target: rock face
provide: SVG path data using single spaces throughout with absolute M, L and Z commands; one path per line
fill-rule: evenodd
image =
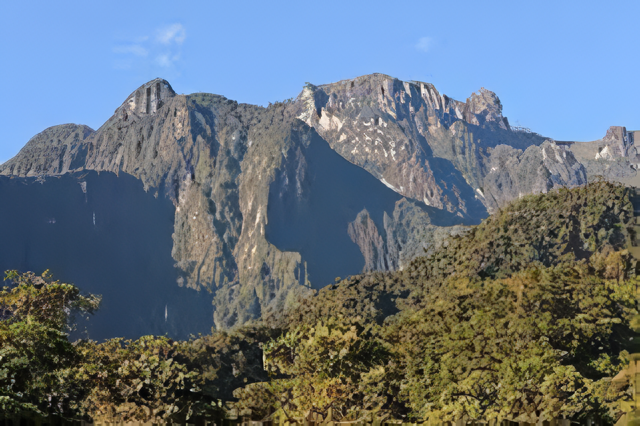
M 601 176 L 607 179 L 625 182 L 625 178 L 633 178 L 637 176 L 636 170 L 640 167 L 640 159 L 635 142 L 636 133 L 640 138 L 640 132 L 627 131 L 626 127 L 616 126 L 611 126 L 602 139 L 590 142 L 564 142 L 585 167 L 590 178 Z
M 156 79 L 136 89 L 96 132 L 86 126 L 66 125 L 52 127 L 31 139 L 16 157 L 0 166 L 0 174 L 17 178 L 57 176 L 72 172 L 92 171 L 131 175 L 140 180 L 145 190 L 159 197 L 167 197 L 175 208 L 171 254 L 179 273 L 177 285 L 214 293 L 214 325 L 225 329 L 272 311 L 282 311 L 301 294 L 330 283 L 334 277 L 367 271 L 402 269 L 415 257 L 431 251 L 447 234 L 463 232 L 463 225 L 474 224 L 511 199 L 527 194 L 586 183 L 586 172 L 570 151 L 536 134 L 511 130 L 497 95 L 482 88 L 463 103 L 442 95 L 429 83 L 400 81 L 385 75 L 375 74 L 326 85 L 307 85 L 297 99 L 265 108 L 236 102 L 212 94 L 177 95 L 166 80 Z
M 213 313 L 211 294 L 180 287 L 175 283 L 180 271 L 175 268 L 171 255 L 175 207 L 171 201 L 144 191 L 142 183 L 132 176 L 122 173 L 118 176 L 108 172 L 83 171 L 44 179 L 40 177 L 20 178 L 0 177 L 0 241 L 0 270 L 43 271 L 48 268 L 56 278 L 77 284 L 85 291 L 102 295 L 102 306 L 87 324 L 79 317 L 79 329 L 72 336 L 99 340 L 112 337 L 136 338 L 146 334 L 167 335 L 172 338 L 187 339 L 191 333 L 207 333 L 211 328 Z M 88 334 L 81 333 L 86 325 Z
M 48 128 L 31 139 L 19 153 L 16 157 L 0 165 L 0 174 L 25 177 L 29 176 L 54 175 L 66 173 L 84 166 L 83 160 L 76 161 L 76 154 L 80 146 L 85 146 L 87 139 L 95 133 L 93 129 L 83 125 L 65 124 Z
M 452 225 L 454 218 L 444 218 L 436 212 L 415 202 L 403 198 L 397 201 L 391 215 L 384 211 L 383 226 L 380 230 L 366 209 L 361 211 L 353 222 L 349 223 L 348 233 L 353 242 L 357 243 L 365 260 L 363 272 L 380 271 L 390 271 L 404 269 L 415 257 L 430 255 L 447 236 L 463 234 L 469 228 L 461 225 Z
M 529 194 L 546 193 L 551 190 L 566 186 L 572 187 L 582 185 L 587 182 L 587 175 L 584 168 L 566 147 L 558 145 L 550 140 L 546 140 L 541 146 L 531 146 L 524 151 L 513 148 L 506 145 L 500 145 L 492 150 L 489 160 L 490 169 L 483 181 L 482 195 L 487 205 L 494 209 L 502 206 L 514 199 Z
M 358 214 L 354 222 L 349 223 L 348 229 L 348 233 L 353 242 L 357 243 L 364 257 L 365 261 L 364 272 L 395 269 L 385 250 L 385 242 L 380 235 L 375 224 L 369 215 L 368 211 L 365 209 Z
M 496 123 L 498 127 L 504 130 L 510 130 L 508 120 L 502 116 L 502 106 L 500 101 L 496 94 L 482 87 L 478 92 L 474 93 L 466 100 L 464 120 L 474 125 L 481 126 L 490 123 Z
M 507 119 L 502 116 L 502 106 L 497 96 L 484 88 L 473 94 L 464 103 L 440 94 L 432 84 L 417 82 L 404 82 L 382 74 L 374 74 L 332 84 L 317 86 L 307 85 L 296 101 L 299 118 L 318 131 L 334 150 L 351 162 L 364 168 L 392 189 L 406 197 L 421 201 L 426 205 L 449 211 L 475 222 L 497 207 L 493 199 L 486 199 L 483 195 L 484 180 L 491 170 L 491 151 L 502 144 L 523 151 L 530 146 L 542 144 L 545 139 L 537 134 L 511 131 Z M 545 186 L 546 177 L 540 176 L 537 186 Z M 569 152 L 569 162 L 575 162 Z

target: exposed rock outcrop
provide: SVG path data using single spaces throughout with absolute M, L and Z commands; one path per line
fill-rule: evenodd
M 280 153 L 293 143 L 288 136 L 295 131 L 294 117 L 285 117 L 282 107 L 269 109 L 248 105 L 240 105 L 221 96 L 202 94 L 176 95 L 166 81 L 157 79 L 142 86 L 132 93 L 109 120 L 95 132 L 74 138 L 64 155 L 63 167 L 38 169 L 31 165 L 48 164 L 58 161 L 60 155 L 40 141 L 49 139 L 50 130 L 36 137 L 13 159 L 3 165 L 0 174 L 22 176 L 39 174 L 52 175 L 81 170 L 109 171 L 130 174 L 140 179 L 146 189 L 169 197 L 175 205 L 174 245 L 172 255 L 182 273 L 177 284 L 216 292 L 218 303 L 215 319 L 220 328 L 244 322 L 256 314 L 256 299 L 265 309 L 272 300 L 269 293 L 262 289 L 263 279 L 259 273 L 264 263 L 268 265 L 270 279 L 276 289 L 275 299 L 282 300 L 294 296 L 300 283 L 296 276 L 302 262 L 299 253 L 283 253 L 267 242 L 264 236 L 269 184 L 280 164 Z
M 86 140 L 96 132 L 86 125 L 65 124 L 51 127 L 31 138 L 15 157 L 0 165 L 0 174 L 24 177 L 31 176 L 63 174 L 84 166 L 82 159 L 76 160 L 78 150 L 82 151 L 82 147 L 86 146 Z
M 590 142 L 564 142 L 574 154 L 579 161 L 584 164 L 590 179 L 600 176 L 610 180 L 625 182 L 628 179 L 637 176 L 637 170 L 640 165 L 640 159 L 634 137 L 636 132 L 628 132 L 625 127 L 617 126 L 611 126 L 602 139 Z
M 317 130 L 335 151 L 351 162 L 364 168 L 392 189 L 406 197 L 422 201 L 426 205 L 453 212 L 472 221 L 476 221 L 486 216 L 486 209 L 494 209 L 496 204 L 478 195 L 482 190 L 485 176 L 489 173 L 490 151 L 500 144 L 523 150 L 533 145 L 539 145 L 546 139 L 534 133 L 512 131 L 506 118 L 502 116 L 502 106 L 498 97 L 494 93 L 483 88 L 469 97 L 466 102 L 457 101 L 439 93 L 431 84 L 420 82 L 404 82 L 382 74 L 373 74 L 327 85 L 315 86 L 308 84 L 297 99 L 298 117 Z
M 496 123 L 498 127 L 504 130 L 511 130 L 507 118 L 502 116 L 502 105 L 496 94 L 482 87 L 478 92 L 473 93 L 466 101 L 464 119 L 469 123 L 481 126 L 491 122 Z
M 577 161 L 569 150 L 549 140 L 538 146 L 531 146 L 524 151 L 501 144 L 491 151 L 489 162 L 490 169 L 484 180 L 484 184 L 479 193 L 484 199 L 486 204 L 493 210 L 497 209 L 512 200 L 530 194 L 546 193 L 550 190 L 565 186 L 572 187 L 587 184 L 587 174 L 583 165 Z
M 403 270 L 415 257 L 430 255 L 449 235 L 456 235 L 466 232 L 469 228 L 462 225 L 452 225 L 452 218 L 439 216 L 435 209 L 426 208 L 419 203 L 402 198 L 396 202 L 393 211 L 389 216 L 385 210 L 383 218 L 383 226 L 380 230 L 366 210 L 361 211 L 353 222 L 348 225 L 349 236 L 359 247 L 365 260 L 363 272 Z
M 216 94 L 177 95 L 166 80 L 155 79 L 136 89 L 96 132 L 86 126 L 66 125 L 53 127 L 32 138 L 16 157 L 0 166 L 0 174 L 19 177 L 59 175 L 76 171 L 90 170 L 129 174 L 141 180 L 145 189 L 159 196 L 167 196 L 175 207 L 172 257 L 180 271 L 178 285 L 215 292 L 215 325 L 221 328 L 233 327 L 267 312 L 285 310 L 298 295 L 329 283 L 336 276 L 375 270 L 402 269 L 415 257 L 431 251 L 445 235 L 464 231 L 462 225 L 475 224 L 508 201 L 525 194 L 586 183 L 585 171 L 570 151 L 534 133 L 513 131 L 502 113 L 502 104 L 494 93 L 482 88 L 462 103 L 439 93 L 431 83 L 404 82 L 379 73 L 321 86 L 307 85 L 296 100 L 264 107 L 236 103 Z M 620 142 L 620 132 L 613 131 L 607 144 L 630 156 L 632 149 Z
M 380 235 L 376 226 L 372 219 L 371 219 L 367 210 L 364 210 L 359 213 L 354 222 L 349 223 L 348 232 L 350 237 L 359 247 L 365 259 L 365 265 L 362 272 L 379 271 L 383 271 L 393 269 L 389 264 L 391 260 L 388 258 L 384 240 Z

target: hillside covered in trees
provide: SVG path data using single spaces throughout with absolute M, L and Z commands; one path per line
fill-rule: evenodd
M 591 419 L 612 424 L 622 416 L 624 403 L 633 399 L 630 376 L 624 372 L 639 340 L 631 325 L 637 313 L 637 262 L 628 249 L 635 243 L 634 214 L 630 190 L 621 185 L 597 181 L 583 187 L 524 197 L 507 205 L 462 235 L 452 236 L 433 254 L 416 259 L 402 271 L 354 275 L 299 299 L 285 312 L 271 312 L 260 320 L 229 331 L 217 331 L 185 341 L 149 336 L 136 340 L 80 341 L 69 343 L 66 332 L 72 311 L 88 314 L 98 308 L 98 297 L 81 295 L 76 287 L 56 282 L 48 275 L 7 273 L 6 286 L 0 296 L 0 411 L 63 417 L 67 419 L 170 420 L 182 421 L 199 417 L 246 416 L 255 419 L 357 420 L 371 414 L 379 418 L 443 421 L 459 419 L 533 421 L 563 417 L 575 420 Z

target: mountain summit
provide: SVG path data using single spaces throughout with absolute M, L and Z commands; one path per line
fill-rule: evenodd
M 175 285 L 214 294 L 213 318 L 217 328 L 232 327 L 269 312 L 282 312 L 301 294 L 331 283 L 334 278 L 371 270 L 399 270 L 415 257 L 433 250 L 445 235 L 461 232 L 463 226 L 475 224 L 516 197 L 586 183 L 594 165 L 584 166 L 577 158 L 585 158 L 578 143 L 559 143 L 532 132 L 510 126 L 496 94 L 483 88 L 463 102 L 441 95 L 431 83 L 405 82 L 383 74 L 373 74 L 329 84 L 319 85 L 307 84 L 296 99 L 263 107 L 238 103 L 222 96 L 202 93 L 178 96 L 166 80 L 155 79 L 137 88 L 98 130 L 71 124 L 55 126 L 33 137 L 14 158 L 0 166 L 0 175 L 41 181 L 71 173 L 110 172 L 121 177 L 132 175 L 149 193 L 170 201 L 173 207 L 171 246 L 166 248 L 178 268 Z M 635 150 L 625 129 L 602 140 L 596 166 L 629 160 Z M 620 137 L 627 139 L 610 160 L 605 151 L 620 146 Z M 83 188 L 91 195 L 91 185 Z
M 115 112 L 122 114 L 125 122 L 129 119 L 128 115 L 133 114 L 139 115 L 146 114 L 155 114 L 158 110 L 162 108 L 163 104 L 168 99 L 176 95 L 169 83 L 165 79 L 156 78 L 141 86 L 132 93 Z

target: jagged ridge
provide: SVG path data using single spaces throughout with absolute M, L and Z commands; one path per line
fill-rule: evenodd
M 276 189 L 302 201 L 316 176 L 298 178 L 315 159 L 311 157 L 324 142 L 347 161 L 365 169 L 381 182 L 369 196 L 372 201 L 388 188 L 397 193 L 397 201 L 381 211 L 363 205 L 338 225 L 362 255 L 362 263 L 352 271 L 402 269 L 413 257 L 437 246 L 442 237 L 460 229 L 440 227 L 476 223 L 512 199 L 528 193 L 545 192 L 564 185 L 579 185 L 586 182 L 586 172 L 570 151 L 536 134 L 511 130 L 497 95 L 483 88 L 462 103 L 442 95 L 429 83 L 404 82 L 379 73 L 326 85 L 307 85 L 296 100 L 265 108 L 233 102 L 221 96 L 205 94 L 177 95 L 166 80 L 154 79 L 135 90 L 105 123 L 95 132 L 85 126 L 51 128 L 31 140 L 15 158 L 0 166 L 0 174 L 15 176 L 48 176 L 84 170 L 131 174 L 143 182 L 145 189 L 170 197 L 175 206 L 173 258 L 181 271 L 180 285 L 216 291 L 216 325 L 225 328 L 271 311 L 280 311 L 309 286 L 324 286 L 310 275 L 304 246 L 278 247 L 266 235 L 275 183 L 286 177 L 297 183 Z M 339 164 L 337 155 L 326 167 Z

